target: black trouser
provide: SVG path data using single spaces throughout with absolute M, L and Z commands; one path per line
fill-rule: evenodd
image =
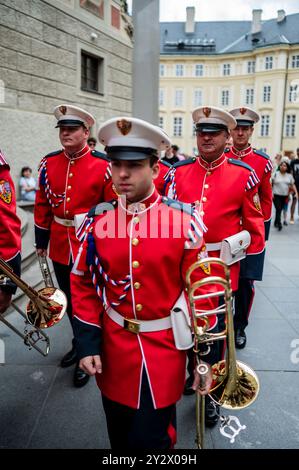
M 249 279 L 241 278 L 239 280 L 238 290 L 234 293 L 235 299 L 235 303 L 234 326 L 235 330 L 240 329 L 244 330 L 247 326 L 255 292 L 254 285 L 254 281 Z
M 69 265 L 64 265 L 60 263 L 53 261 L 53 264 L 54 270 L 57 280 L 59 287 L 65 294 L 67 298 L 68 305 L 67 309 L 67 313 L 72 327 L 73 329 L 72 308 L 71 294 L 70 285 L 70 275 L 72 268 L 72 263 Z
M 285 203 L 287 196 L 283 196 L 274 194 L 274 196 L 273 200 L 276 211 L 275 218 L 275 223 L 274 221 L 275 226 L 279 228 L 282 226 L 281 219 L 281 213 L 285 204 Z
M 111 400 L 102 395 L 103 406 L 105 411 L 109 438 L 112 450 L 153 449 L 172 449 L 174 442 L 176 424 L 176 405 L 174 404 L 164 408 L 156 409 L 154 408 L 147 377 L 144 370 L 142 377 L 142 382 L 140 400 L 140 409 L 134 409 Z

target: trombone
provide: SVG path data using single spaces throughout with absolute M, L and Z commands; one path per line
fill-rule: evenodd
M 23 334 L 6 320 L 2 314 L 0 314 L 0 321 L 1 321 L 23 339 L 25 344 L 31 349 L 32 347 L 44 356 L 48 355 L 50 347 L 49 337 L 42 330 L 57 324 L 63 317 L 67 307 L 67 300 L 65 294 L 60 290 L 51 285 L 47 285 L 43 288 L 37 291 L 31 287 L 17 275 L 13 271 L 9 265 L 0 257 L 0 270 L 3 274 L 0 275 L 0 284 L 7 278 L 16 284 L 27 296 L 30 299 L 27 305 L 25 314 L 15 303 L 12 303 L 13 307 L 22 315 L 25 320 L 25 329 Z M 47 342 L 44 351 L 35 344 L 41 341 Z M 45 277 L 43 273 L 44 281 Z
M 226 409 L 242 409 L 252 404 L 258 396 L 259 390 L 259 381 L 255 372 L 247 364 L 236 360 L 234 337 L 232 293 L 229 268 L 221 259 L 212 257 L 197 261 L 190 266 L 186 274 L 187 291 L 192 314 L 194 330 L 194 349 L 199 375 L 204 374 L 199 359 L 199 349 L 201 344 L 209 345 L 215 341 L 227 339 L 227 357 L 211 366 L 213 378 L 209 394 L 210 398 L 216 403 Z M 204 448 L 204 413 L 205 399 L 197 393 L 196 398 L 196 422 L 197 436 L 196 440 L 198 448 Z M 224 276 L 208 276 L 192 283 L 191 278 L 194 271 L 206 264 L 223 267 Z M 223 331 L 216 333 L 209 333 L 209 315 L 225 314 L 226 324 Z M 213 298 L 224 298 L 224 303 L 211 310 L 204 310 L 196 307 L 202 299 Z M 200 289 L 209 285 L 220 286 L 220 290 L 214 292 L 200 293 Z M 203 320 L 203 327 L 198 321 Z

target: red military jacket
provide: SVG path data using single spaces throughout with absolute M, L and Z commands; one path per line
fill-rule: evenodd
M 8 164 L 0 150 L 0 217 L 1 221 L 0 226 L 0 257 L 9 263 L 13 269 L 18 275 L 20 272 L 20 268 L 21 234 L 21 226 L 20 221 L 16 213 L 16 200 L 14 184 L 11 177 Z M 13 291 L 15 290 L 14 286 L 8 280 L 7 289 Z
M 139 408 L 141 383 L 143 368 L 146 371 L 155 408 L 165 407 L 176 402 L 181 396 L 185 382 L 186 351 L 178 350 L 175 346 L 172 328 L 152 332 L 132 333 L 112 320 L 107 312 L 111 306 L 123 317 L 141 320 L 153 320 L 168 317 L 171 309 L 184 289 L 186 272 L 189 266 L 198 259 L 198 248 L 187 249 L 196 236 L 198 247 L 203 243 L 201 221 L 194 219 L 191 215 L 171 207 L 168 197 L 163 199 L 156 190 L 146 200 L 126 207 L 122 200 L 99 204 L 89 215 L 94 217 L 92 224 L 88 228 L 71 276 L 71 281 L 74 331 L 79 358 L 100 354 L 102 361 L 102 374 L 96 374 L 97 383 L 104 396 L 119 403 L 135 408 Z M 204 278 L 204 271 L 196 272 L 196 279 Z M 211 326 L 215 326 L 215 315 L 211 320 Z M 207 300 L 207 306 L 213 307 L 212 302 Z
M 266 239 L 267 240 L 269 236 L 273 197 L 272 194 L 271 175 L 273 167 L 270 157 L 264 153 L 253 148 L 249 145 L 246 149 L 240 151 L 234 148 L 228 149 L 225 152 L 226 157 L 240 160 L 251 166 L 255 171 L 260 181 L 258 184 L 258 193 L 264 218 Z
M 245 163 L 235 160 L 226 158 L 224 153 L 216 161 L 209 163 L 200 157 L 191 159 L 175 164 L 166 177 L 168 184 L 166 191 L 167 195 L 181 201 L 196 204 L 207 228 L 204 241 L 208 244 L 219 243 L 225 238 L 247 229 L 251 236 L 251 243 L 247 251 L 247 256 L 264 252 L 265 239 L 264 220 L 258 196 L 258 185 L 259 181 L 254 171 Z M 239 269 L 239 262 L 231 265 L 231 273 L 232 289 L 236 290 L 238 285 Z M 220 251 L 212 249 L 207 253 L 211 256 L 219 257 Z
M 104 187 L 109 178 L 107 158 L 102 153 L 92 150 L 86 145 L 83 149 L 74 156 L 70 157 L 63 149 L 52 153 L 43 158 L 40 165 L 39 188 L 37 192 L 34 212 L 36 243 L 37 248 L 47 248 L 50 239 L 49 257 L 53 260 L 62 264 L 67 265 L 75 259 L 80 244 L 75 235 L 74 215 L 87 213 L 90 207 L 104 200 Z M 69 226 L 64 225 L 69 223 Z

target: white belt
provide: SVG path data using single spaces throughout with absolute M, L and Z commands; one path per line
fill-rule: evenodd
M 217 243 L 206 243 L 206 247 L 207 251 L 216 251 L 221 249 L 221 242 Z
M 72 227 L 76 224 L 74 224 L 74 220 L 72 219 L 62 219 L 54 215 L 54 220 L 58 223 L 66 227 Z
M 124 317 L 114 310 L 113 308 L 109 307 L 107 311 L 108 316 L 116 323 L 121 326 L 128 331 L 138 334 L 144 332 L 153 332 L 168 329 L 172 327 L 171 322 L 170 316 L 159 319 L 153 320 L 139 320 L 130 318 L 130 319 Z

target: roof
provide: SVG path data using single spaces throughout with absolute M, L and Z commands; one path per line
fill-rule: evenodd
M 195 22 L 195 33 L 185 33 L 185 22 L 164 22 L 160 23 L 160 55 L 206 55 L 225 54 L 241 52 L 250 52 L 257 48 L 281 44 L 299 44 L 299 12 L 291 15 L 286 15 L 283 21 L 279 22 L 275 19 L 266 20 L 261 22 L 261 33 L 251 34 L 252 21 L 221 21 Z

